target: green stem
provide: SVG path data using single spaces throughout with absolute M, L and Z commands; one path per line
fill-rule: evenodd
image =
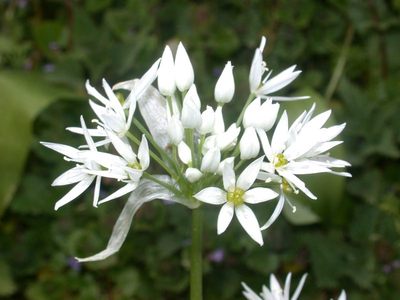
M 250 94 L 245 103 L 245 105 L 244 105 L 242 110 L 236 123 L 237 128 L 238 127 L 240 126 L 244 116 L 244 114 L 246 110 L 246 109 L 251 102 L 255 97 L 255 95 L 254 94 Z
M 190 258 L 190 300 L 202 300 L 202 238 L 203 216 L 202 212 L 201 207 L 192 210 L 192 244 Z
M 191 151 L 192 159 L 192 165 L 193 167 L 197 167 L 197 158 L 195 153 L 194 144 L 194 140 L 193 129 L 189 128 L 187 129 L 185 129 L 186 141 Z

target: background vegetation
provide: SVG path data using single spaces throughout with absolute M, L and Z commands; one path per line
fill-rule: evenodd
M 215 82 L 227 59 L 233 62 L 238 94 L 231 108 L 231 119 L 236 116 L 248 92 L 247 75 L 254 50 L 263 34 L 269 38 L 265 56 L 270 68 L 277 71 L 296 63 L 303 73 L 287 94 L 311 94 L 313 99 L 288 106 L 292 114 L 309 107 L 314 100 L 320 109 L 333 108 L 337 122 L 348 122 L 342 138 L 346 141 L 337 155 L 353 163 L 351 180 L 315 175 L 310 183 L 319 198 L 317 202 L 297 198 L 298 214 L 287 212 L 264 234 L 265 246 L 260 248 L 245 235 L 237 222 L 222 236 L 216 236 L 216 210 L 206 208 L 205 250 L 205 299 L 242 299 L 240 282 L 245 281 L 257 291 L 273 271 L 282 279 L 288 271 L 293 272 L 295 283 L 305 271 L 309 273 L 302 299 L 327 299 L 337 296 L 341 288 L 346 289 L 350 299 L 400 299 L 400 129 L 400 100 L 399 96 L 400 68 L 400 0 L 338 0 L 312 1 L 300 0 L 260 1 L 108 0 L 1 0 L 0 7 L 0 299 L 188 299 L 188 257 L 190 213 L 186 208 L 155 201 L 142 208 L 121 251 L 104 262 L 79 265 L 72 256 L 86 256 L 103 249 L 125 200 L 121 199 L 95 209 L 91 207 L 90 192 L 56 213 L 53 209 L 54 202 L 68 190 L 50 187 L 50 182 L 68 166 L 58 155 L 40 146 L 37 141 L 51 141 L 80 145 L 80 138 L 64 131 L 65 126 L 78 125 L 79 114 L 91 118 L 83 83 L 88 79 L 99 88 L 102 76 L 112 83 L 140 76 L 161 53 L 165 44 L 176 45 L 181 39 L 190 53 L 195 70 L 197 83 L 203 102 L 211 101 Z M 273 208 L 266 203 L 258 212 L 263 221 Z M 103 194 L 110 190 L 110 183 L 105 180 Z

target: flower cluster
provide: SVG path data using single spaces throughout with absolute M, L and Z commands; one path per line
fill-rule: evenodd
M 270 287 L 263 285 L 262 288 L 262 292 L 258 295 L 243 282 L 242 285 L 244 289 L 243 294 L 247 300 L 297 300 L 299 297 L 307 276 L 307 274 L 303 275 L 296 289 L 291 297 L 290 296 L 291 273 L 289 273 L 286 278 L 284 288 L 282 289 L 279 283 L 274 274 L 270 274 Z M 339 294 L 338 300 L 347 300 L 346 294 L 343 289 L 340 295 Z
M 292 66 L 274 76 L 263 60 L 262 54 L 267 39 L 262 38 L 260 46 L 256 49 L 250 70 L 249 79 L 250 93 L 236 122 L 227 125 L 224 119 L 225 105 L 232 101 L 235 93 L 235 85 L 232 62 L 228 61 L 216 83 L 214 93 L 216 107 L 202 107 L 201 99 L 194 81 L 195 75 L 190 59 L 183 45 L 179 43 L 175 56 L 167 45 L 162 55 L 141 78 L 118 83 L 112 87 L 103 79 L 104 95 L 86 82 L 86 88 L 90 98 L 89 103 L 96 117 L 93 121 L 94 127 L 89 129 L 81 116 L 81 126 L 66 128 L 71 132 L 83 135 L 87 143 L 78 148 L 60 144 L 43 142 L 43 145 L 64 155 L 65 159 L 74 163 L 74 167 L 64 173 L 53 182 L 55 186 L 77 184 L 56 203 L 55 210 L 74 200 L 95 181 L 93 207 L 130 193 L 123 217 L 131 220 L 137 209 L 138 193 L 146 198 L 140 204 L 155 199 L 172 200 L 194 209 L 203 204 L 222 205 L 217 222 L 217 231 L 219 235 L 226 230 L 235 215 L 247 234 L 259 244 L 263 244 L 262 232 L 274 222 L 281 212 L 285 202 L 290 203 L 287 194 L 302 192 L 312 199 L 317 199 L 298 176 L 324 172 L 348 177 L 350 173 L 335 171 L 350 165 L 345 161 L 330 157 L 327 152 L 342 141 L 332 141 L 344 129 L 345 124 L 328 127 L 323 127 L 330 115 L 330 111 L 313 116 L 315 105 L 298 117 L 290 127 L 286 111 L 280 112 L 279 101 L 306 100 L 307 96 L 293 97 L 277 96 L 276 93 L 291 83 L 302 73 Z M 254 204 L 279 199 L 275 209 L 264 225 L 260 225 L 252 209 Z M 118 221 L 103 258 L 119 249 L 127 234 Z M 120 183 L 121 187 L 103 199 L 99 199 L 102 178 L 111 178 Z M 154 175 L 149 171 L 154 164 L 166 172 L 162 175 Z M 139 111 L 145 124 L 141 123 L 135 115 Z M 142 137 L 137 137 L 131 132 L 133 127 Z M 96 260 L 100 256 L 94 256 L 88 260 Z M 123 225 L 130 226 L 130 220 Z M 153 87 L 156 80 L 158 88 Z M 273 134 L 267 135 L 274 128 Z

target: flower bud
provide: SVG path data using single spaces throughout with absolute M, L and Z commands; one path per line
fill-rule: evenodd
M 228 129 L 227 131 L 217 136 L 217 145 L 218 147 L 221 151 L 229 149 L 236 145 L 238 134 L 239 136 L 240 131 L 240 127 L 236 127 L 236 124 L 232 124 Z
M 213 131 L 214 123 L 214 113 L 213 109 L 209 106 L 207 106 L 205 111 L 201 114 L 202 121 L 201 126 L 199 130 L 200 134 L 202 134 L 204 135 Z
M 197 101 L 198 95 L 197 97 L 197 92 L 192 92 L 190 93 L 188 92 L 183 101 L 182 111 L 181 115 L 181 119 L 183 127 L 186 128 L 199 129 L 202 121 L 201 116 L 199 104 L 199 101 Z
M 214 118 L 214 124 L 213 133 L 216 134 L 221 134 L 225 132 L 225 128 L 224 121 L 222 113 L 222 107 L 220 106 L 218 106 L 215 111 Z
M 191 151 L 187 144 L 183 141 L 181 141 L 178 146 L 178 155 L 180 159 L 183 163 L 187 165 L 191 163 L 192 162 L 192 158 Z
M 176 87 L 175 85 L 174 66 L 173 56 L 170 47 L 166 46 L 163 53 L 158 71 L 158 88 L 161 94 L 165 96 L 170 96 L 174 94 Z
M 218 169 L 221 157 L 221 154 L 218 148 L 215 147 L 209 150 L 208 150 L 204 157 L 203 157 L 201 165 L 201 171 L 204 172 L 215 173 Z
M 175 82 L 178 89 L 182 92 L 187 91 L 194 82 L 194 73 L 193 68 L 187 53 L 182 43 L 179 43 L 176 54 L 175 61 Z
M 233 68 L 230 61 L 228 61 L 223 70 L 217 82 L 215 87 L 214 94 L 215 100 L 219 103 L 228 103 L 232 100 L 235 90 L 235 86 L 233 74 L 232 70 Z
M 182 140 L 183 138 L 184 130 L 182 124 L 177 115 L 173 115 L 168 121 L 168 127 L 167 129 L 169 137 L 171 141 L 174 145 L 178 145 Z
M 192 183 L 193 183 L 199 180 L 202 176 L 203 175 L 201 171 L 195 168 L 187 168 L 187 170 L 185 172 L 185 176 L 188 181 Z
M 243 120 L 243 126 L 246 128 L 253 127 L 257 129 L 262 129 L 266 131 L 270 130 L 274 124 L 276 120 L 280 105 L 276 103 L 277 104 L 272 104 L 272 99 L 269 99 L 262 104 L 260 98 L 256 98 L 246 109 Z
M 222 175 L 223 173 L 223 171 L 225 167 L 226 164 L 231 165 L 232 170 L 233 169 L 234 159 L 234 157 L 229 157 L 227 158 L 222 161 L 221 162 L 218 167 L 217 173 L 218 175 Z
M 243 160 L 254 158 L 258 155 L 260 148 L 260 146 L 258 138 L 255 130 L 254 127 L 249 127 L 247 128 L 246 128 L 244 133 L 240 141 L 240 158 Z

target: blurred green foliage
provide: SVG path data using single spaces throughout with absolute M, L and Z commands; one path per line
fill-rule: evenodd
M 338 122 L 348 122 L 342 138 L 346 141 L 337 155 L 351 162 L 353 179 L 345 180 L 328 176 L 312 176 L 310 183 L 319 200 L 295 199 L 297 205 L 304 206 L 301 216 L 287 212 L 264 234 L 265 246 L 260 248 L 247 237 L 236 223 L 222 236 L 216 236 L 216 210 L 206 206 L 204 262 L 205 299 L 241 299 L 241 280 L 258 291 L 271 271 L 283 278 L 290 270 L 297 281 L 303 272 L 309 272 L 302 299 L 328 299 L 337 295 L 340 289 L 345 288 L 350 299 L 400 299 L 400 117 L 399 83 L 400 79 L 400 0 L 330 0 L 322 1 L 288 0 L 263 1 L 257 0 L 187 1 L 127 0 L 2 0 L 0 4 L 0 117 L 0 208 L 7 208 L 0 220 L 0 299 L 188 299 L 188 257 L 190 212 L 186 208 L 155 201 L 141 209 L 125 244 L 118 254 L 103 262 L 80 265 L 73 260 L 73 256 L 87 256 L 105 247 L 113 225 L 123 205 L 124 198 L 93 210 L 89 192 L 55 214 L 53 204 L 67 189 L 50 187 L 50 182 L 68 166 L 58 156 L 37 144 L 41 140 L 80 145 L 79 137 L 64 132 L 65 127 L 78 124 L 79 115 L 93 116 L 85 100 L 84 83 L 87 78 L 98 87 L 102 76 L 112 83 L 140 76 L 161 53 L 165 44 L 175 45 L 181 39 L 188 48 L 196 73 L 196 80 L 203 102 L 211 102 L 214 84 L 226 60 L 232 60 L 238 92 L 230 119 L 235 119 L 248 92 L 247 75 L 253 52 L 263 34 L 269 38 L 265 56 L 269 67 L 277 71 L 296 63 L 304 72 L 287 93 L 312 95 L 322 109 L 332 107 Z M 287 106 L 293 113 L 311 106 L 310 100 Z M 266 203 L 257 213 L 263 221 L 274 208 Z M 104 192 L 112 188 L 110 182 L 104 181 Z

